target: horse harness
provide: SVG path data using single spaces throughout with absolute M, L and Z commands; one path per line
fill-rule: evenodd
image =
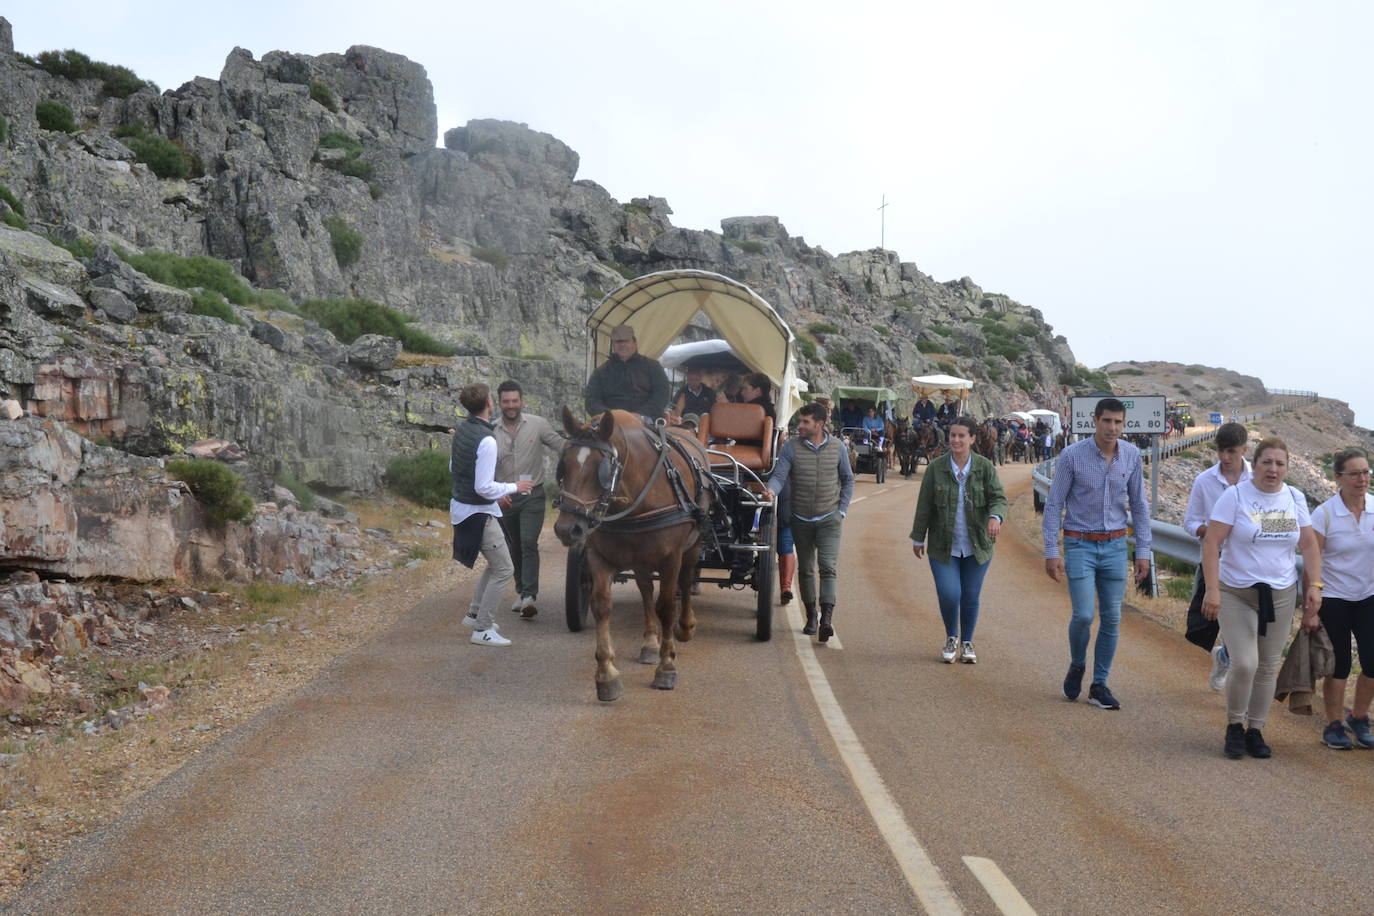
M 612 503 L 627 498 L 615 496 L 625 466 L 613 444 L 592 434 L 572 438 L 568 444 L 590 448 L 603 456 L 597 470 L 600 492 L 595 503 L 589 503 L 561 491 L 554 507 L 585 520 L 591 529 L 601 528 L 618 533 L 626 533 L 656 530 L 691 520 L 703 524 L 708 515 L 689 493 L 680 473 L 670 457 L 674 450 L 688 462 L 698 491 L 716 492 L 718 484 L 708 468 L 675 437 L 661 427 L 644 425 L 640 428 L 656 455 L 655 467 L 638 495 L 621 511 L 607 515 Z M 667 477 L 674 493 L 675 504 L 653 510 L 643 515 L 631 517 L 663 475 Z M 565 472 L 565 456 L 560 456 L 555 478 L 561 487 Z

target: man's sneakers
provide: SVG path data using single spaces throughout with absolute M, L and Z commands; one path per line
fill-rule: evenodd
M 1359 718 L 1354 717 L 1353 714 L 1348 714 L 1345 719 L 1345 725 L 1354 733 L 1354 744 L 1363 749 L 1374 749 L 1374 733 L 1371 729 L 1371 720 L 1369 715 Z
M 1217 691 L 1224 691 L 1230 666 L 1229 654 L 1224 644 L 1219 644 L 1212 649 L 1212 665 L 1209 677 L 1209 683 L 1212 690 Z
M 960 662 L 968 664 L 976 664 L 977 658 L 973 645 L 971 641 L 964 641 L 962 644 L 959 659 Z
M 1323 743 L 1329 748 L 1340 750 L 1346 750 L 1353 749 L 1355 745 L 1340 720 L 1329 722 L 1324 729 L 1322 736 Z
M 471 644 L 498 647 L 510 646 L 512 641 L 502 636 L 494 626 L 483 630 L 474 630 L 470 639 Z
M 1088 700 L 1089 704 L 1107 710 L 1120 710 L 1121 705 L 1105 684 L 1093 683 L 1090 687 Z
M 534 596 L 522 596 L 521 601 L 520 614 L 523 619 L 530 619 L 536 616 L 538 612 L 535 602 Z
M 521 596 L 517 595 L 510 609 L 511 613 L 520 613 L 522 609 L 524 600 Z
M 957 657 L 959 645 L 957 637 L 948 635 L 941 653 L 942 660 L 946 663 L 953 664 Z
M 476 609 L 470 609 L 462 619 L 462 624 L 469 628 L 475 628 L 478 620 L 478 615 Z
M 1085 670 L 1085 665 L 1071 664 L 1063 683 L 1062 690 L 1064 697 L 1071 701 L 1077 700 L 1081 693 L 1081 685 Z

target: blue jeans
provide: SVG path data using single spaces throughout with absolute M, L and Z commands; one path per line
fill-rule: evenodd
M 1064 563 L 1072 606 L 1069 634 L 1071 661 L 1074 665 L 1085 666 L 1087 648 L 1092 625 L 1095 596 L 1100 622 L 1095 647 L 1092 683 L 1106 684 L 1118 640 L 1121 609 L 1127 578 L 1127 546 L 1125 537 L 1104 541 L 1089 541 L 1078 538 L 1064 537 Z
M 929 559 L 937 593 L 939 605 L 947 636 L 972 641 L 980 606 L 980 590 L 991 560 L 980 565 L 973 556 L 953 557 L 947 562 L 939 562 L 931 555 Z

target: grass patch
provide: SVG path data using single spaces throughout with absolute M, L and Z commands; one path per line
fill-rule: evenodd
M 857 368 L 857 361 L 851 352 L 845 349 L 838 349 L 827 353 L 826 359 L 830 363 L 837 369 L 842 372 L 849 373 L 854 372 Z
M 1142 370 L 1133 368 L 1125 368 L 1111 371 L 1112 375 L 1138 376 L 1142 376 L 1146 373 Z
M 509 264 L 509 258 L 505 253 L 493 248 L 482 246 L 477 246 L 472 249 L 473 256 L 482 261 L 491 264 L 498 269 L 503 269 Z
M 309 511 L 315 507 L 315 494 L 303 483 L 289 473 L 285 472 L 278 475 L 275 482 L 292 493 L 297 500 L 302 510 Z
M 312 81 L 309 85 L 309 97 L 331 112 L 338 112 L 337 102 L 331 89 L 321 81 Z
M 45 130 L 72 133 L 76 131 L 77 127 L 73 113 L 66 105 L 56 100 L 49 99 L 36 103 L 35 114 L 39 127 Z
M 823 338 L 827 335 L 839 333 L 839 328 L 832 323 L 825 321 L 818 321 L 807 324 L 806 332 L 811 335 L 818 338 Z
M 608 265 L 627 280 L 631 280 L 635 279 L 639 276 L 639 272 L 634 268 L 619 262 L 611 261 Z
M 69 49 L 64 51 L 51 50 L 42 52 L 35 58 L 28 58 L 30 62 L 53 75 L 73 80 L 98 79 L 102 80 L 101 92 L 103 96 L 122 99 L 144 88 L 158 89 L 154 83 L 140 78 L 134 71 L 126 67 L 94 60 L 79 51 Z
M 202 289 L 194 289 L 190 291 L 193 304 L 191 311 L 192 314 L 215 318 L 230 324 L 243 325 L 227 301 L 218 293 L 212 290 Z
M 746 252 L 755 254 L 762 253 L 765 249 L 764 244 L 755 240 L 739 240 L 731 238 L 725 238 L 726 242 Z
M 1197 571 L 1195 565 L 1182 560 L 1160 554 L 1155 554 L 1155 563 L 1159 568 L 1179 576 L 1193 577 Z
M 432 449 L 393 459 L 387 466 L 384 479 L 388 487 L 397 494 L 428 508 L 435 509 L 447 509 L 452 491 L 452 477 L 448 466 L 449 456 L 446 451 Z
M 919 352 L 926 354 L 945 353 L 947 345 L 943 343 L 919 338 L 916 342 L 916 346 Z
M 592 302 L 599 302 L 603 297 L 603 292 L 597 287 L 590 284 L 583 284 L 583 298 Z
M 221 525 L 229 521 L 246 522 L 252 519 L 254 512 L 254 502 L 243 489 L 243 480 L 225 465 L 213 460 L 177 460 L 167 464 L 169 476 L 187 483 L 193 494 L 206 510 L 207 516 L 212 522 Z
M 958 372 L 958 367 L 952 360 L 944 359 L 936 359 L 936 365 L 941 371 L 949 375 L 954 375 Z
M 364 334 L 377 334 L 399 338 L 407 351 L 441 356 L 452 356 L 452 348 L 410 325 L 414 318 L 367 299 L 317 299 L 305 301 L 294 307 L 295 313 L 315 321 L 344 343 L 351 343 Z
M 1035 389 L 1035 384 L 1033 380 L 1026 376 L 1019 376 L 1016 380 L 1017 386 L 1026 393 L 1033 393 Z
M 1205 374 L 1205 370 L 1199 367 L 1187 367 L 1185 370 L 1186 374 L 1194 376 L 1200 376 Z
M 25 216 L 26 212 L 23 203 L 5 186 L 0 184 L 0 201 L 4 201 L 14 212 L 21 216 Z
M 364 146 L 357 137 L 344 132 L 333 131 L 321 134 L 319 140 L 319 148 L 343 150 L 345 154 L 342 158 L 320 162 L 323 166 L 336 172 L 368 182 L 373 178 L 374 170 L 372 165 L 361 158 Z
M 136 161 L 146 165 L 161 179 L 181 179 L 204 176 L 204 168 L 199 156 L 188 152 L 177 143 L 163 136 L 149 132 L 146 128 L 136 125 L 126 125 L 115 130 L 114 136 L 119 139 L 134 153 Z
M 915 307 L 909 298 L 899 298 L 893 302 L 895 308 L 901 311 L 910 311 Z
M 356 263 L 361 256 L 363 237 L 350 223 L 341 216 L 335 215 L 326 219 L 324 225 L 330 236 L 332 248 L 339 266 L 346 267 Z
M 8 121 L 4 116 L 0 115 L 0 143 L 5 143 L 8 139 Z
M 638 204 L 632 203 L 622 204 L 622 209 L 626 212 L 634 214 L 647 216 L 651 215 L 651 211 L 648 207 Z
M 817 347 L 815 342 L 809 338 L 801 337 L 796 340 L 798 347 L 805 358 L 811 361 L 816 361 L 818 357 Z
M 1194 589 L 1193 579 L 1178 577 L 1163 580 L 1162 584 L 1164 592 L 1167 596 L 1175 600 L 1186 601 L 1191 599 Z
M 79 237 L 69 241 L 54 235 L 47 235 L 46 238 L 53 244 L 65 249 L 77 259 L 91 258 L 95 255 L 96 244 L 91 240 Z
M 7 211 L 0 215 L 0 220 L 13 228 L 26 231 L 29 227 L 24 216 L 14 211 Z
M 886 338 L 891 337 L 891 331 L 886 325 L 874 325 L 873 328 L 876 333 L 880 336 Z
M 259 301 L 255 291 L 224 262 L 210 257 L 201 255 L 186 257 L 163 251 L 149 251 L 142 254 L 124 256 L 125 260 L 133 267 L 158 282 L 185 289 L 199 287 L 219 293 L 226 300 L 237 305 L 249 305 Z

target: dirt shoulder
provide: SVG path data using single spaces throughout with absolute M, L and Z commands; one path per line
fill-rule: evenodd
M 364 578 L 344 590 L 259 585 L 205 592 L 188 607 L 169 589 L 156 590 L 160 601 L 172 600 L 175 609 L 144 624 L 146 635 L 135 647 L 96 647 L 64 662 L 61 688 L 46 707 L 8 717 L 0 763 L 0 901 L 13 900 L 36 874 L 84 835 L 118 817 L 132 800 L 271 704 L 313 678 L 324 666 L 390 625 L 423 594 L 455 586 L 472 573 L 449 560 L 447 523 L 440 513 L 393 501 L 352 506 L 364 525 L 384 529 L 393 536 L 373 543 L 368 561 L 389 572 Z

